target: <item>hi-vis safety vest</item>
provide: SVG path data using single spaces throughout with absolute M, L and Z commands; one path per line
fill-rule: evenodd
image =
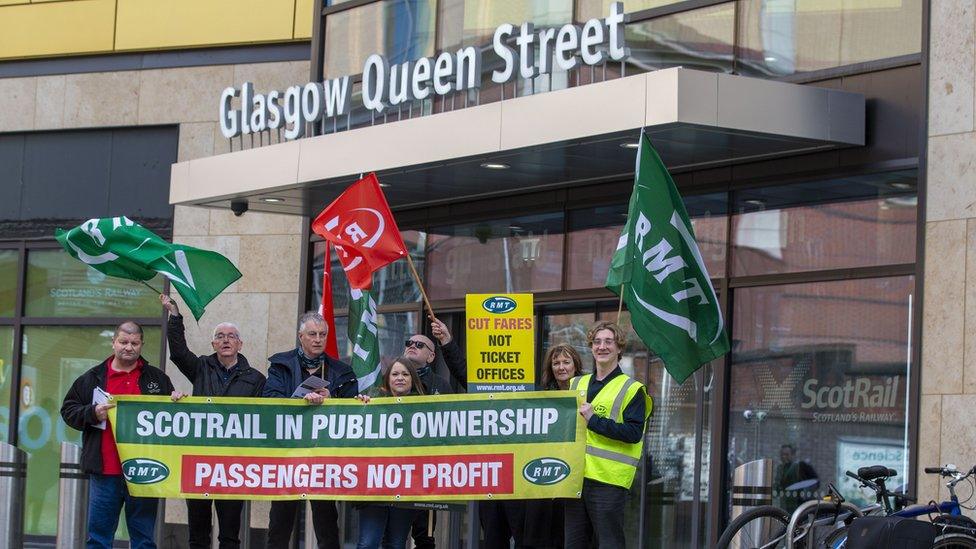
M 644 440 L 643 435 L 638 443 L 629 443 L 609 438 L 587 429 L 584 477 L 601 482 L 630 489 L 640 462 Z M 625 375 L 618 375 L 599 391 L 591 403 L 595 414 L 600 417 L 609 418 L 618 423 L 623 423 L 624 410 L 631 401 L 640 394 L 646 399 L 644 426 L 651 413 L 653 402 L 646 394 L 641 383 Z M 593 373 L 571 379 L 570 386 L 571 390 L 579 390 L 585 398 Z

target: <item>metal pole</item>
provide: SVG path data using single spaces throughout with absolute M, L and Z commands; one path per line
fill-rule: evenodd
M 56 545 L 57 549 L 74 549 L 84 547 L 86 537 L 89 479 L 81 470 L 81 447 L 62 441 L 60 453 L 59 496 L 57 540 Z
M 26 476 L 26 453 L 11 444 L 5 442 L 0 444 L 0 525 L 5 526 L 0 531 L 0 549 L 19 549 L 23 547 Z

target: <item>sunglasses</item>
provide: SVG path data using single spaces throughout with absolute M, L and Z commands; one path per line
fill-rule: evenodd
M 418 349 L 427 349 L 433 352 L 433 350 L 427 344 L 422 341 L 416 340 L 409 340 L 409 339 L 405 341 L 405 349 L 410 349 L 408 348 L 414 347 Z

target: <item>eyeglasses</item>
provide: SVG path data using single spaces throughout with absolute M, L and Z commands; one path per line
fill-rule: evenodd
M 418 349 L 427 349 L 433 352 L 433 349 L 428 346 L 425 342 L 417 340 L 409 340 L 409 339 L 405 341 L 405 349 L 410 349 L 408 348 L 414 347 Z
M 214 341 L 232 340 L 230 341 L 240 340 L 240 336 L 236 334 L 230 333 L 229 334 L 219 333 L 214 336 Z

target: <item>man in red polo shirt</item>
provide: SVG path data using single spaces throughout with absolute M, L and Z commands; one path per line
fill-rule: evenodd
M 174 391 L 171 381 L 163 371 L 150 365 L 141 355 L 143 343 L 143 328 L 134 322 L 125 322 L 116 329 L 112 342 L 113 355 L 75 380 L 64 399 L 61 414 L 67 425 L 83 432 L 81 469 L 90 475 L 87 548 L 111 548 L 118 524 L 120 512 L 124 505 L 127 526 L 133 549 L 155 549 L 154 531 L 159 499 L 133 497 L 128 494 L 117 448 L 112 432 L 107 423 L 108 411 L 114 404 L 96 404 L 95 394 L 100 390 L 112 395 L 132 394 L 171 395 Z

